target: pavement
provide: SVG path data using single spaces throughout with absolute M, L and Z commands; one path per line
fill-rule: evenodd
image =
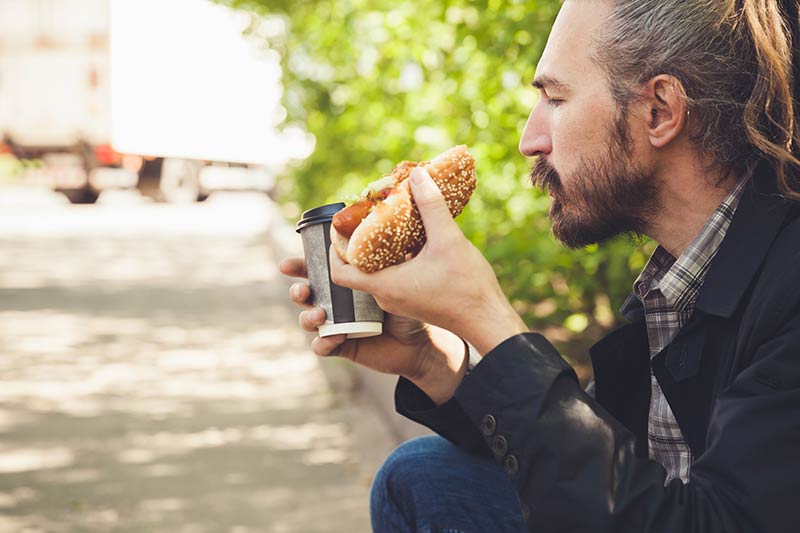
M 375 470 L 397 443 L 421 431 L 391 415 L 391 378 L 364 377 L 342 360 L 320 360 L 308 351 L 309 337 L 297 328 L 297 312 L 287 301 L 287 283 L 277 271 L 277 259 L 297 253 L 299 242 L 264 195 L 218 194 L 201 204 L 180 206 L 149 203 L 134 193 L 105 194 L 97 206 L 71 206 L 61 197 L 41 190 L 0 189 L 0 440 L 0 532 L 120 531 L 125 532 L 369 532 L 368 488 Z

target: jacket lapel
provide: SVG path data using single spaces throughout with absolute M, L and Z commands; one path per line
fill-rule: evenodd
M 750 287 L 789 211 L 790 205 L 769 186 L 773 179 L 761 168 L 743 195 L 730 226 L 698 294 L 692 317 L 666 348 L 652 360 L 653 371 L 693 454 L 697 457 L 705 451 L 706 436 L 718 378 L 720 361 L 730 361 L 722 352 L 735 349 L 735 338 L 740 317 L 733 316 Z
M 647 422 L 650 394 L 650 379 L 648 337 L 643 320 L 622 327 L 608 335 L 590 349 L 595 381 L 595 399 L 636 436 L 635 452 L 638 457 L 648 457 Z
M 696 308 L 711 315 L 729 318 L 735 310 L 761 265 L 773 241 L 780 230 L 790 210 L 790 204 L 777 193 L 773 184 L 774 178 L 762 165 L 750 184 L 744 192 L 731 224 L 707 274 L 696 301 Z
M 694 456 L 699 456 L 705 449 L 705 438 L 710 416 L 716 371 L 717 353 L 704 353 L 706 341 L 708 319 L 701 313 L 695 312 L 689 322 L 685 325 L 668 346 L 653 358 L 652 363 L 653 372 L 670 406 L 683 435 Z
M 697 456 L 705 452 L 705 440 L 711 412 L 721 351 L 733 349 L 732 337 L 724 332 L 736 333 L 730 320 L 757 273 L 790 208 L 789 204 L 775 192 L 771 172 L 762 164 L 743 195 L 730 226 L 698 294 L 694 314 L 669 345 L 652 359 L 653 371 L 693 454 Z M 634 322 L 611 333 L 590 349 L 595 376 L 596 399 L 613 415 L 637 436 L 636 454 L 647 457 L 647 430 L 650 396 L 650 367 L 649 344 L 639 302 L 634 297 L 627 300 L 623 308 L 624 316 Z

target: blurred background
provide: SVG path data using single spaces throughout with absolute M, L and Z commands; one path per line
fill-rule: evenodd
M 529 83 L 560 3 L 556 0 L 217 0 L 0 0 L 0 347 L 0 531 L 368 531 L 368 489 L 372 474 L 394 445 L 422 431 L 393 415 L 391 378 L 366 374 L 338 361 L 319 361 L 307 349 L 309 337 L 300 332 L 276 263 L 284 257 L 302 253 L 292 226 L 304 209 L 350 197 L 403 159 L 426 160 L 455 144 L 467 144 L 478 161 L 479 188 L 458 223 L 489 259 L 510 299 L 532 328 L 544 332 L 560 347 L 585 381 L 590 375 L 586 348 L 619 321 L 617 310 L 652 246 L 623 240 L 570 252 L 552 240 L 547 217 L 549 199 L 529 185 L 529 163 L 515 149 L 536 95 Z

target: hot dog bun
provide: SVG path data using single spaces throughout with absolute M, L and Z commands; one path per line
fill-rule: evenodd
M 395 169 L 396 179 L 391 193 L 374 207 L 355 229 L 349 239 L 331 227 L 331 240 L 337 253 L 342 260 L 366 272 L 374 272 L 403 261 L 407 253 L 416 252 L 424 245 L 426 238 L 424 228 L 416 206 L 413 201 L 408 180 L 409 168 L 417 165 L 404 162 Z M 429 173 L 441 191 L 453 217 L 461 213 L 475 189 L 476 185 L 475 160 L 467 151 L 466 146 L 460 145 L 452 148 L 438 156 L 429 163 L 422 165 Z

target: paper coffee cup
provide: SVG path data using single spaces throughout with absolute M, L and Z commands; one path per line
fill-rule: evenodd
M 381 335 L 384 315 L 371 295 L 336 285 L 332 281 L 330 275 L 329 250 L 331 245 L 330 236 L 331 221 L 334 214 L 345 207 L 344 202 L 321 206 L 304 212 L 295 229 L 301 236 L 307 265 L 309 284 L 311 288 L 314 306 L 324 309 L 326 313 L 326 323 L 319 327 L 319 336 L 323 337 L 339 334 L 347 334 L 348 338 L 361 338 Z

